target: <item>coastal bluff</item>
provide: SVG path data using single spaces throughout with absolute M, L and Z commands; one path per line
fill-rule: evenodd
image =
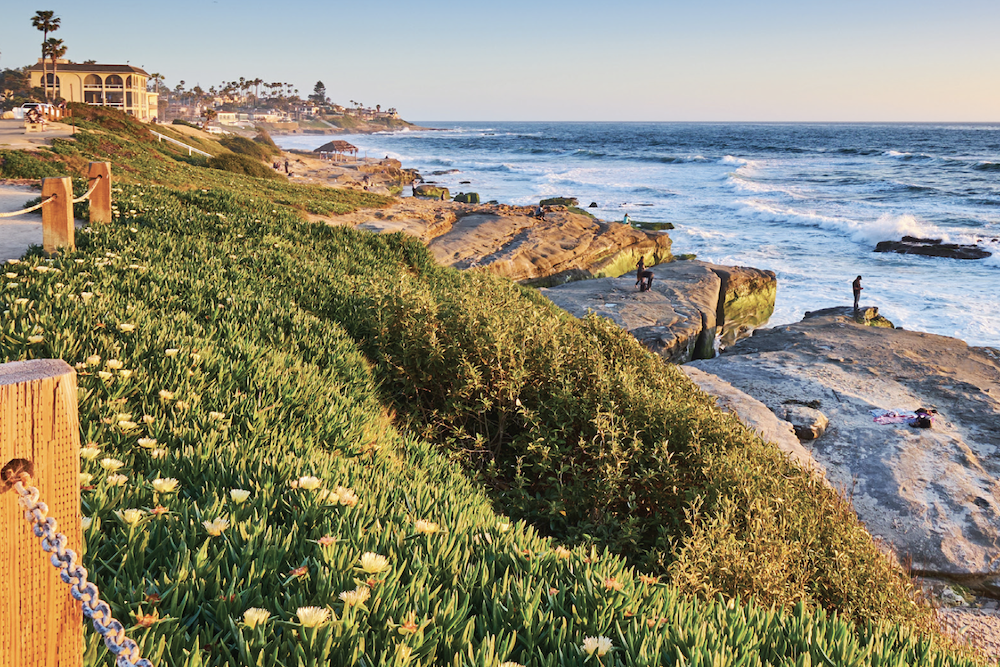
M 461 269 L 481 268 L 528 285 L 549 285 L 591 277 L 618 276 L 633 270 L 640 256 L 650 263 L 670 261 L 671 240 L 666 234 L 642 231 L 619 223 L 601 221 L 563 206 L 550 206 L 543 217 L 534 217 L 534 208 L 492 204 L 474 204 L 406 198 L 385 209 L 361 211 L 329 220 L 334 224 L 345 224 L 380 233 L 401 232 L 418 238 L 424 242 L 439 263 Z
M 847 307 L 810 313 L 797 324 L 758 330 L 714 359 L 694 361 L 690 366 L 714 375 L 765 404 L 780 419 L 788 415 L 790 407 L 807 406 L 829 419 L 825 431 L 813 440 L 801 440 L 834 486 L 850 499 L 862 523 L 918 575 L 958 577 L 969 586 L 1000 592 L 1000 470 L 1000 350 L 971 347 L 960 340 L 926 333 L 865 325 L 856 321 Z M 938 411 L 932 428 L 915 428 L 903 423 L 876 423 L 874 410 L 911 411 L 921 407 Z

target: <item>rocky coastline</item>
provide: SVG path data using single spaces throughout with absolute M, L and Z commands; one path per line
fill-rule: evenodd
M 540 290 L 552 302 L 578 318 L 592 312 L 611 319 L 668 362 L 680 364 L 693 383 L 762 436 L 850 499 L 857 513 L 884 550 L 927 581 L 927 593 L 943 607 L 956 607 L 954 590 L 971 591 L 965 597 L 1000 597 L 1000 389 L 1000 350 L 971 347 L 957 339 L 897 329 L 873 307 L 854 313 L 848 306 L 809 313 L 797 324 L 763 329 L 774 308 L 777 282 L 774 272 L 746 267 L 725 267 L 694 260 L 675 260 L 667 232 L 599 221 L 573 206 L 551 205 L 539 216 L 535 207 L 463 203 L 407 197 L 385 210 L 360 212 L 328 221 L 380 232 L 403 232 L 423 239 L 440 263 L 462 269 L 489 270 Z M 937 410 L 933 429 L 875 423 L 873 411 L 913 411 L 921 406 Z M 653 274 L 652 289 L 640 293 L 635 283 L 635 264 L 641 256 Z

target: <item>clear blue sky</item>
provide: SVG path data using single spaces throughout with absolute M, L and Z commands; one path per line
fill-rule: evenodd
M 395 107 L 410 120 L 1000 121 L 1000 3 L 996 0 L 825 0 L 588 1 L 418 2 L 176 0 L 166 3 L 60 0 L 34 5 L 5 0 L 0 16 L 0 68 L 34 63 L 40 51 L 41 34 L 29 25 L 36 9 L 53 9 L 63 22 L 55 36 L 65 40 L 71 60 L 134 64 L 164 75 L 170 87 L 181 80 L 204 87 L 243 77 L 295 83 L 304 97 L 322 79 L 332 100 Z

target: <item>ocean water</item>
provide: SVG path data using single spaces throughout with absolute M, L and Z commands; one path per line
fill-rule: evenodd
M 391 156 L 420 171 L 423 177 L 458 191 L 477 191 L 483 200 L 532 205 L 545 196 L 573 196 L 599 218 L 620 221 L 626 212 L 632 220 L 673 223 L 673 253 L 693 253 L 705 261 L 775 270 L 778 277 L 777 304 L 769 326 L 799 321 L 805 311 L 852 303 L 851 281 L 863 275 L 863 305 L 873 305 L 898 326 L 961 338 L 975 345 L 1000 346 L 1000 124 L 717 124 L 669 123 L 424 123 L 442 130 L 344 136 L 369 157 Z M 878 240 L 898 240 L 904 235 L 939 238 L 949 242 L 976 243 L 995 254 L 986 260 L 969 261 L 872 252 Z M 312 149 L 330 139 L 322 136 L 279 136 L 282 147 Z

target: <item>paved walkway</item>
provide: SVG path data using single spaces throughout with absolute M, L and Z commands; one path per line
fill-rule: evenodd
M 33 150 L 50 143 L 51 139 L 57 137 L 69 137 L 73 135 L 73 126 L 55 122 L 48 123 L 46 131 L 40 132 L 25 133 L 23 120 L 0 119 L 0 149 L 26 149 Z
M 31 244 L 42 245 L 42 220 L 40 211 L 33 213 L 7 218 L 0 218 L 0 263 L 10 259 L 17 259 L 23 256 Z M 13 185 L 0 185 L 0 212 L 12 212 L 23 208 L 26 202 L 40 195 L 40 190 L 29 186 Z

